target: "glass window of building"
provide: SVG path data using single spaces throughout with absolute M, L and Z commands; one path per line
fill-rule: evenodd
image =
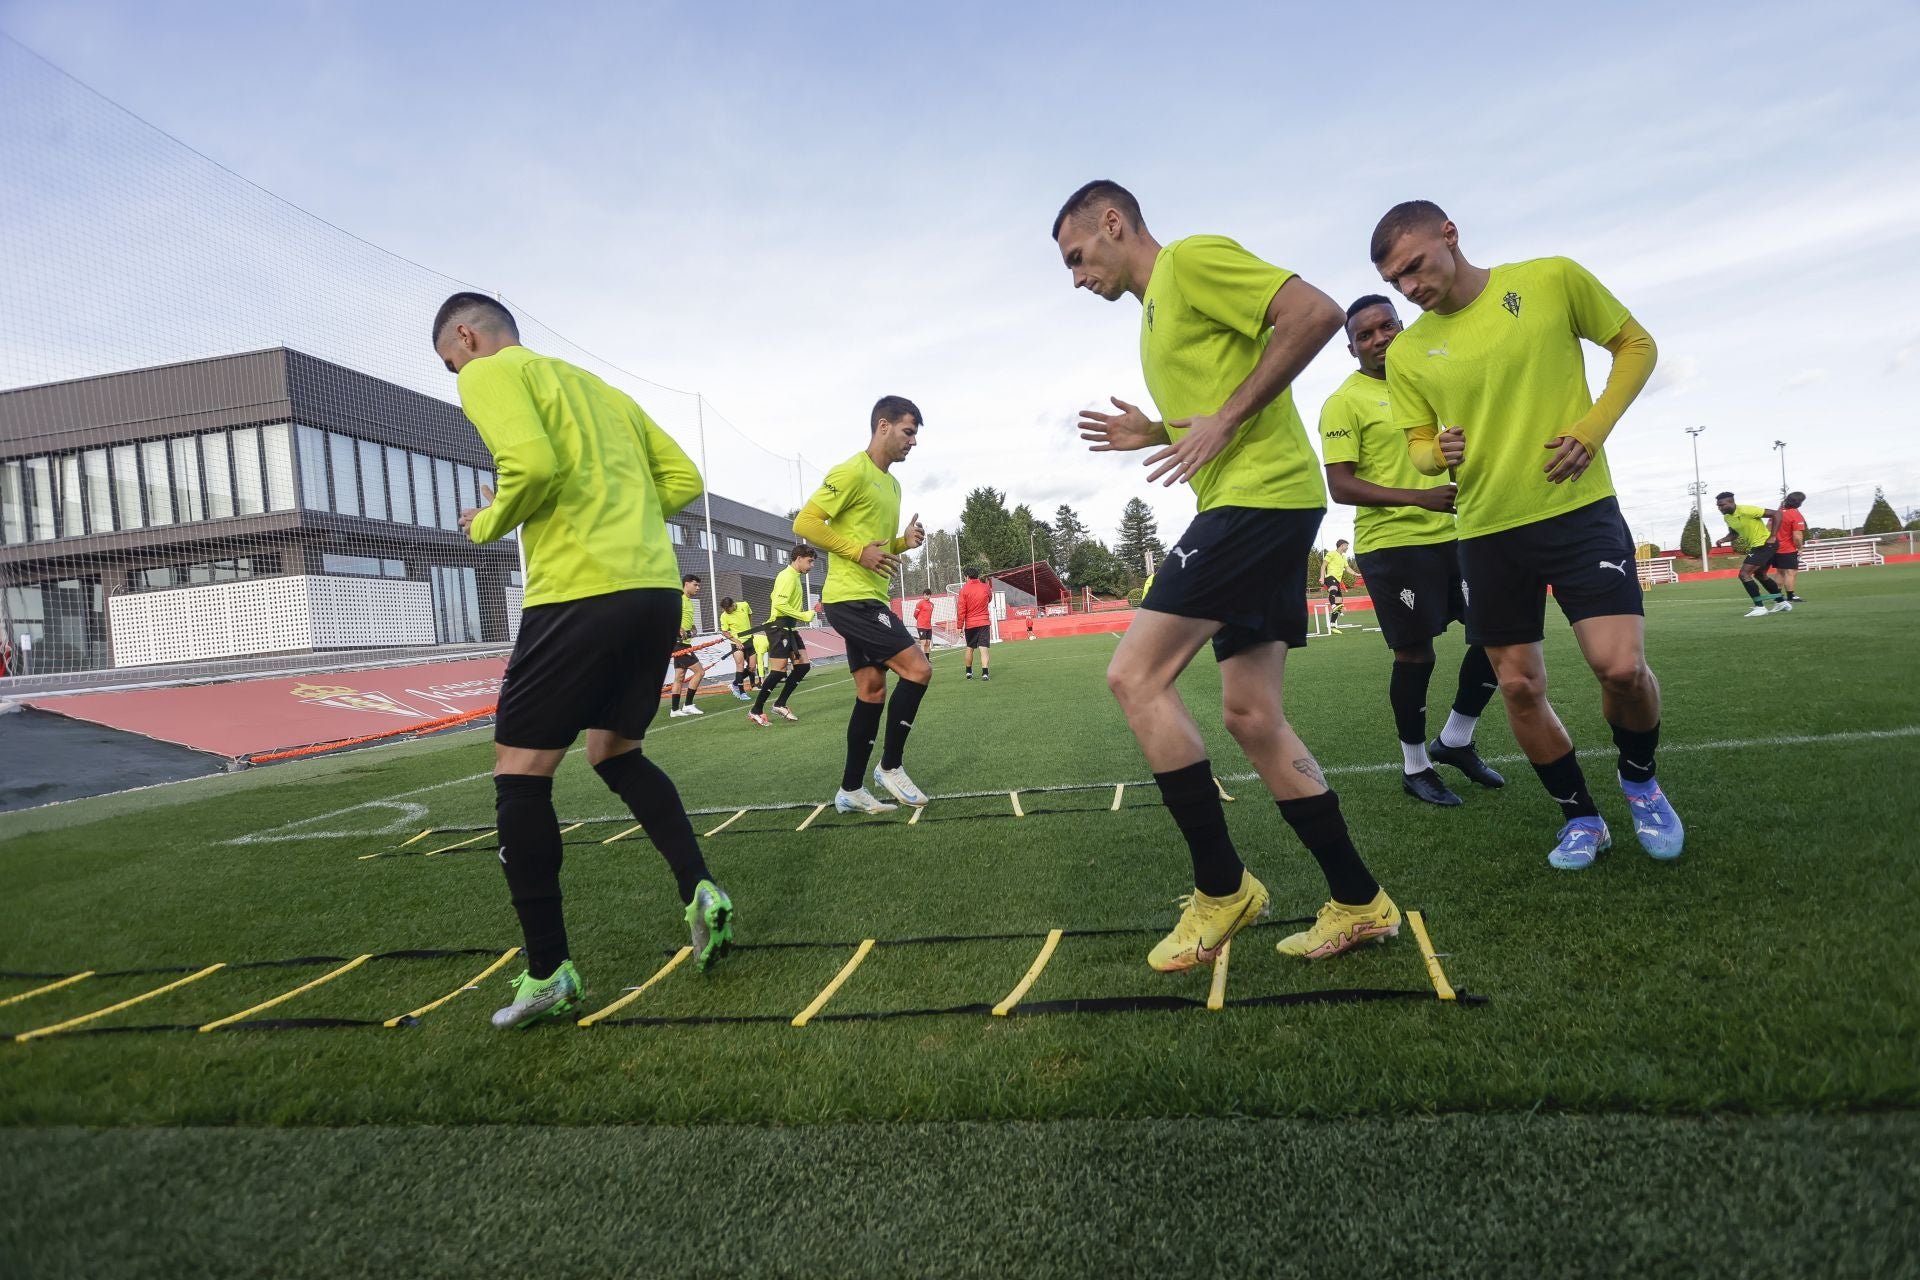
M 337 575 L 382 576 L 382 564 L 380 559 L 372 557 L 323 554 L 322 559 L 323 572 Z
M 727 554 L 743 558 L 746 554 L 745 543 L 743 539 L 729 535 L 725 537 L 724 543 Z
M 199 462 L 199 451 L 195 437 L 177 437 L 169 442 L 171 457 L 174 504 L 182 522 L 198 522 L 207 518 Z
M 247 428 L 231 432 L 231 447 L 235 481 L 235 513 L 244 516 L 262 514 L 266 509 L 266 500 L 262 459 L 261 433 L 259 429 Z
M 60 537 L 83 536 L 85 531 L 83 496 L 84 491 L 81 479 L 80 454 L 67 454 L 57 459 L 60 506 Z
M 436 508 L 432 476 L 432 462 L 425 455 L 416 452 L 410 454 L 414 497 L 414 520 L 416 524 L 426 527 L 434 526 Z
M 397 523 L 411 523 L 413 519 L 412 508 L 412 498 L 406 450 L 387 445 L 385 453 L 386 492 L 388 507 L 388 518 Z
M 287 423 L 268 424 L 261 428 L 263 462 L 266 482 L 266 509 L 275 512 L 292 510 L 295 505 L 295 469 L 291 425 Z
M 470 509 L 477 508 L 479 503 L 475 487 L 475 468 L 461 464 L 456 464 L 456 472 L 458 491 L 458 504 L 460 509 Z
M 769 560 L 770 552 L 768 546 L 757 542 L 753 544 L 753 555 L 756 560 L 764 562 Z
M 173 524 L 176 518 L 168 472 L 168 450 L 166 440 L 144 441 L 139 447 L 148 525 L 161 526 Z
M 359 516 L 361 512 L 355 462 L 356 443 L 352 438 L 329 432 L 328 437 L 333 496 L 333 510 L 342 515 Z
M 136 445 L 114 446 L 111 454 L 115 500 L 119 514 L 118 527 L 122 529 L 137 529 L 145 527 L 143 513 Z
M 387 520 L 386 487 L 384 476 L 383 451 L 379 444 L 358 440 L 357 445 L 361 488 L 362 514 L 369 519 Z
M 704 550 L 710 548 L 711 542 L 710 536 L 704 528 L 695 529 L 695 537 L 697 547 Z
M 404 561 L 396 559 L 381 559 L 381 575 L 390 578 L 403 579 L 407 576 Z
M 56 523 L 51 461 L 48 457 L 26 459 L 24 466 L 24 480 L 26 492 L 28 532 L 34 541 L 49 541 L 54 538 Z
M 673 545 L 685 545 L 685 530 L 679 523 L 668 522 L 670 540 Z
M 330 509 L 327 482 L 327 462 L 326 433 L 310 427 L 300 425 L 297 429 L 298 471 L 301 507 L 311 510 L 325 511 Z
M 434 459 L 434 467 L 436 492 L 438 499 L 438 526 L 443 529 L 458 530 L 458 510 L 454 476 L 454 465 L 450 460 Z
M 222 519 L 235 515 L 232 472 L 228 436 L 223 432 L 215 432 L 198 437 L 205 484 L 206 514 L 209 519 Z
M 0 465 L 0 533 L 7 544 L 20 544 L 26 541 L 26 529 L 23 466 L 19 461 L 8 461 Z
M 115 526 L 107 453 L 104 449 L 95 449 L 80 455 L 85 488 L 89 532 L 100 533 L 112 531 Z

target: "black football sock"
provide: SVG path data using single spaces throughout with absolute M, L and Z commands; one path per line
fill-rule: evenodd
M 1232 896 L 1240 889 L 1244 866 L 1231 841 L 1217 784 L 1212 776 L 1210 761 L 1205 759 L 1183 768 L 1154 775 L 1163 800 L 1189 846 L 1196 890 L 1214 897 Z
M 807 662 L 797 664 L 789 669 L 785 685 L 776 701 L 776 706 L 784 707 L 792 694 L 797 688 L 810 669 L 812 663 Z
M 1434 665 L 1430 662 L 1410 662 L 1394 661 L 1390 675 L 1389 696 L 1399 741 L 1404 744 L 1424 744 L 1426 740 L 1426 702 Z
M 677 711 L 681 709 L 682 694 L 676 689 L 672 696 L 672 710 Z
M 1379 894 L 1380 887 L 1360 857 L 1352 842 L 1336 793 L 1330 790 L 1315 796 L 1277 801 L 1280 812 L 1321 867 L 1333 901 L 1350 906 L 1366 906 Z
M 676 880 L 682 903 L 691 902 L 699 881 L 711 878 L 677 789 L 668 775 L 636 748 L 595 765 L 596 772 L 628 808 L 645 833 L 666 860 Z
M 1758 583 L 1752 579 L 1744 579 L 1741 584 L 1756 604 L 1759 603 L 1760 591 Z
M 1625 782 L 1638 784 L 1651 781 L 1655 775 L 1655 759 L 1659 738 L 1659 726 L 1657 722 L 1650 730 L 1638 731 L 1611 724 L 1612 736 L 1619 753 L 1617 766 L 1620 776 Z
M 904 747 L 918 708 L 929 686 L 902 678 L 897 683 L 888 705 L 880 766 L 883 770 L 901 767 Z
M 1776 600 L 1780 599 L 1782 595 L 1778 582 L 1770 575 L 1761 575 L 1759 579 L 1769 597 Z
M 498 775 L 494 778 L 496 793 L 496 822 L 500 845 L 499 857 L 510 891 L 512 903 L 520 921 L 529 973 L 536 979 L 548 978 L 569 956 L 559 877 L 563 856 L 562 840 L 552 798 L 553 778 L 530 775 Z
M 884 703 L 857 700 L 848 724 L 846 758 L 842 781 L 842 789 L 849 792 L 861 789 L 865 784 L 865 776 L 875 737 L 884 714 Z
M 1551 798 L 1561 807 L 1564 821 L 1570 822 L 1577 818 L 1598 816 L 1598 810 L 1586 787 L 1584 776 L 1574 751 L 1570 750 L 1563 756 L 1547 764 L 1533 763 L 1532 767 Z
M 786 675 L 785 671 L 772 671 L 762 683 L 752 710 L 754 714 L 762 714 L 769 697 L 776 688 L 781 685 Z
M 1453 712 L 1464 718 L 1477 720 L 1498 690 L 1498 678 L 1482 646 L 1474 645 L 1468 647 L 1460 666 L 1457 692 L 1452 708 Z

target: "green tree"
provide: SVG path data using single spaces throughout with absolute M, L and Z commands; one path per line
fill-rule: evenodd
M 1089 531 L 1070 505 L 1062 504 L 1057 507 L 1052 527 L 1054 551 L 1061 561 L 1070 564 L 1077 548 L 1088 537 Z
M 1862 534 L 1883 534 L 1901 531 L 1901 522 L 1881 488 L 1876 487 L 1874 501 L 1861 528 Z
M 1016 538 L 1011 529 L 1011 517 L 1005 506 L 1005 494 L 989 486 L 971 490 L 964 502 L 959 536 L 965 565 L 984 569 L 1005 568 L 1025 561 L 1024 529 Z M 1022 545 L 1017 556 L 1012 553 L 1012 544 L 1017 541 Z
M 1114 553 L 1126 567 L 1129 574 L 1136 580 L 1144 578 L 1146 556 L 1150 552 L 1156 566 L 1164 556 L 1164 548 L 1157 535 L 1157 522 L 1150 507 L 1141 499 L 1136 497 L 1128 500 L 1122 514 Z
M 1702 557 L 1702 539 L 1698 507 L 1690 509 L 1678 544 L 1682 555 L 1697 558 Z
M 1019 504 L 1011 514 L 1008 527 L 1015 549 L 1014 563 L 1024 564 L 1039 561 L 1052 562 L 1054 547 L 1052 527 L 1037 517 L 1025 504 Z
M 1076 592 L 1084 586 L 1103 596 L 1117 596 L 1128 590 L 1129 576 L 1127 566 L 1098 539 L 1082 538 L 1072 553 L 1067 564 L 1067 580 Z

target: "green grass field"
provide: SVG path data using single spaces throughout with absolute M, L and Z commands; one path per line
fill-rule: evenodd
M 1910 937 L 1920 886 L 1912 854 L 1920 767 L 1920 565 L 1805 575 L 1805 607 L 1749 621 L 1731 581 L 1662 588 L 1648 599 L 1650 653 L 1668 697 L 1660 776 L 1690 828 L 1685 857 L 1658 865 L 1633 846 L 1594 689 L 1564 626 L 1549 618 L 1549 670 L 1618 844 L 1590 873 L 1554 873 L 1543 860 L 1559 821 L 1492 707 L 1479 739 L 1511 784 L 1437 812 L 1400 795 L 1380 636 L 1349 631 L 1290 659 L 1288 710 L 1339 790 L 1361 851 L 1402 906 L 1424 912 L 1449 979 L 1488 1004 L 1437 1000 L 1413 936 L 1311 967 L 1275 955 L 1276 923 L 1236 941 L 1223 1011 L 1205 1010 L 1210 974 L 1153 974 L 1143 958 L 1187 888 L 1185 850 L 1150 785 L 1146 769 L 1102 680 L 1112 636 L 1002 645 L 985 686 L 942 655 L 907 756 L 917 782 L 938 798 L 920 821 L 806 816 L 835 786 L 850 691 L 844 670 L 821 667 L 793 703 L 803 722 L 756 730 L 731 698 L 707 699 L 704 720 L 658 720 L 648 745 L 710 827 L 759 804 L 705 843 L 739 910 L 740 951 L 709 975 L 678 968 L 619 1013 L 636 1024 L 491 1031 L 512 967 L 409 1025 L 195 1031 L 370 953 L 459 948 L 475 955 L 377 958 L 259 1017 L 380 1021 L 454 991 L 519 938 L 489 839 L 429 857 L 491 824 L 490 742 L 477 732 L 0 817 L 0 970 L 98 976 L 0 1008 L 8 1036 L 88 1013 L 221 961 L 229 967 L 75 1031 L 0 1048 L 0 1274 L 525 1274 L 652 1274 L 1149 1273 L 1180 1266 L 1312 1275 L 1365 1247 L 1367 1265 L 1461 1274 L 1910 1274 L 1920 1246 L 1920 955 Z M 567 835 L 569 929 L 593 1010 L 649 978 L 684 940 L 669 876 L 629 819 L 577 758 L 555 788 Z M 1208 734 L 1237 842 L 1287 918 L 1311 914 L 1325 888 L 1218 721 L 1218 674 L 1202 660 L 1182 685 Z M 1019 1013 L 991 1018 L 1054 927 L 1069 931 Z M 810 1027 L 787 1025 L 868 938 L 880 943 Z M 1046 1012 L 1067 1002 L 1170 995 L 1193 1004 L 1127 1012 Z M 1449 700 L 1458 633 L 1442 641 L 1432 724 Z M 1363 1002 L 1268 1000 L 1362 989 L 1425 994 Z M 6 977 L 0 1001 L 51 980 Z

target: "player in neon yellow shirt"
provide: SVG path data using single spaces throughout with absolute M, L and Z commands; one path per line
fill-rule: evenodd
M 1466 260 L 1455 225 L 1431 202 L 1411 201 L 1387 211 L 1373 234 L 1370 253 L 1381 277 L 1424 311 L 1387 350 L 1386 372 L 1394 423 L 1408 433 L 1409 455 L 1423 475 L 1450 471 L 1455 482 L 1468 641 L 1484 645 L 1499 678 L 1511 728 L 1565 821 L 1548 862 L 1558 869 L 1584 869 L 1612 842 L 1587 787 L 1570 737 L 1549 702 L 1542 645 L 1549 587 L 1601 686 L 1601 702 L 1618 750 L 1617 770 L 1642 848 L 1658 859 L 1680 854 L 1685 830 L 1654 776 L 1661 710 L 1659 685 L 1645 658 L 1642 593 L 1634 566 L 1634 541 L 1618 508 L 1602 444 L 1650 376 L 1657 356 L 1652 338 L 1590 272 L 1566 258 L 1545 258 L 1482 269 Z M 1596 401 L 1586 386 L 1583 340 L 1605 347 L 1614 357 L 1606 387 Z
M 787 701 L 811 668 L 798 628 L 813 621 L 815 613 L 808 605 L 807 578 L 816 562 L 816 549 L 802 542 L 789 551 L 789 564 L 775 576 L 765 634 L 769 668 L 748 718 L 755 726 L 768 727 L 767 702 L 777 688 L 780 692 L 772 711 L 788 721 L 798 721 L 798 716 L 788 708 Z
M 1792 603 L 1786 600 L 1779 584 L 1769 573 L 1778 547 L 1771 524 L 1780 518 L 1780 510 L 1738 504 L 1732 491 L 1723 491 L 1716 496 L 1716 506 L 1726 520 L 1728 532 L 1714 542 L 1714 546 L 1731 545 L 1737 534 L 1748 548 L 1739 572 L 1739 580 L 1753 604 L 1746 617 L 1763 616 L 1770 612 L 1791 611 Z
M 1402 790 L 1422 802 L 1450 808 L 1463 802 L 1439 777 L 1436 762 L 1458 769 L 1483 787 L 1503 787 L 1504 779 L 1481 760 L 1472 743 L 1477 720 L 1498 686 L 1483 648 L 1470 644 L 1460 666 L 1456 696 L 1445 729 L 1430 743 L 1426 736 L 1426 705 L 1436 662 L 1433 640 L 1466 614 L 1458 561 L 1452 484 L 1420 475 L 1410 460 L 1404 434 L 1393 425 L 1385 378 L 1385 356 L 1402 329 L 1390 300 L 1369 294 L 1347 306 L 1348 348 L 1360 365 L 1322 406 L 1319 427 L 1328 486 L 1333 500 L 1354 505 L 1358 568 L 1365 578 L 1382 635 L 1393 655 L 1388 697 L 1403 758 Z
M 1338 629 L 1340 618 L 1344 610 L 1344 598 L 1345 582 L 1350 570 L 1350 564 L 1348 556 L 1349 542 L 1345 539 L 1338 539 L 1334 548 L 1325 553 L 1322 564 L 1322 584 L 1329 606 L 1329 626 Z
M 460 512 L 460 528 L 476 543 L 491 542 L 519 528 L 527 566 L 525 606 L 496 711 L 494 776 L 499 857 L 522 928 L 528 969 L 514 981 L 514 999 L 491 1020 L 503 1030 L 567 1012 L 581 996 L 581 980 L 570 958 L 559 880 L 563 844 L 552 798 L 553 776 L 583 728 L 588 762 L 631 811 L 676 877 L 699 968 L 723 955 L 731 940 L 732 903 L 710 876 L 673 781 L 642 753 L 642 739 L 659 705 L 658 678 L 674 645 L 680 619 L 674 553 L 664 520 L 701 493 L 701 479 L 686 455 L 631 398 L 584 370 L 520 346 L 517 326 L 505 306 L 481 293 L 458 293 L 447 299 L 432 322 L 433 349 L 457 379 L 461 404 L 496 462 L 499 492 L 481 491 L 489 505 Z
M 753 669 L 749 646 L 749 634 L 752 630 L 751 607 L 745 600 L 736 601 L 730 597 L 723 597 L 720 602 L 719 627 L 730 643 L 735 670 L 731 684 L 736 698 L 743 701 L 751 700 L 752 695 L 746 692 L 746 686 L 753 678 Z
M 705 673 L 704 665 L 699 662 L 697 653 L 691 647 L 696 636 L 697 618 L 694 601 L 702 592 L 702 581 L 698 575 L 683 575 L 679 648 L 673 658 L 674 676 L 670 717 L 703 716 L 704 712 L 696 704 L 696 697 Z
M 1292 400 L 1291 383 L 1340 326 L 1343 312 L 1322 291 L 1221 236 L 1195 236 L 1162 245 L 1150 234 L 1134 196 L 1114 182 L 1095 181 L 1072 193 L 1053 223 L 1052 236 L 1075 285 L 1112 302 L 1130 294 L 1142 303 L 1139 348 L 1145 381 L 1163 421 L 1114 397 L 1115 413 L 1083 410 L 1080 431 L 1095 452 L 1147 450 L 1148 481 L 1191 483 L 1199 514 L 1165 557 L 1108 668 L 1108 680 L 1190 850 L 1195 891 L 1173 931 L 1149 952 L 1149 966 L 1169 972 L 1214 962 L 1227 940 L 1268 909 L 1269 892 L 1243 865 L 1230 837 L 1204 741 L 1174 682 L 1209 641 L 1219 666 L 1225 724 L 1260 774 L 1290 825 L 1321 867 L 1331 896 L 1312 927 L 1277 944 L 1283 954 L 1316 960 L 1398 932 L 1400 913 L 1355 851 L 1336 795 L 1286 718 L 1281 696 L 1287 651 L 1306 643 L 1306 564 L 1327 503 L 1321 471 Z
M 903 552 L 922 546 L 925 534 L 915 514 L 900 533 L 901 489 L 890 469 L 914 449 L 924 420 L 915 404 L 899 396 L 884 396 L 872 407 L 868 447 L 832 469 L 794 521 L 794 532 L 831 554 L 822 601 L 828 623 L 845 639 L 857 698 L 849 723 L 845 767 L 835 802 L 837 812 L 886 813 L 897 806 L 878 800 L 865 786 L 865 769 L 884 714 L 886 725 L 880 761 L 872 779 L 902 803 L 920 808 L 928 800 L 903 769 L 903 749 L 931 677 L 931 664 L 891 606 L 893 573 Z M 891 669 L 899 678 L 890 703 L 886 703 L 886 674 Z

